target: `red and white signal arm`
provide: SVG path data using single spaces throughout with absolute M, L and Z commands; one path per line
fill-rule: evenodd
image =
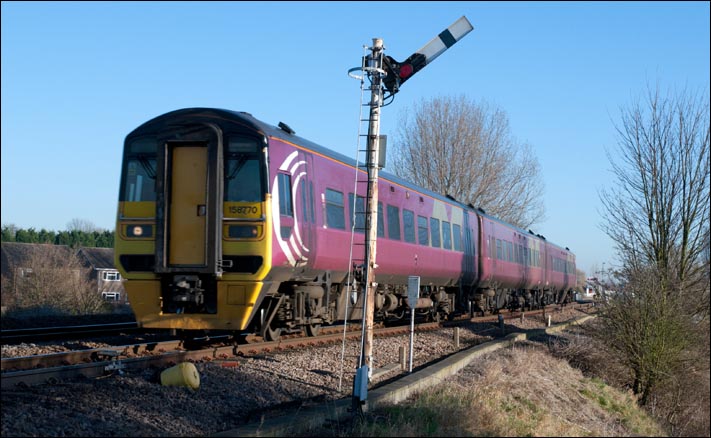
M 427 65 L 471 31 L 473 30 L 473 27 L 466 17 L 464 15 L 415 53 L 424 54 Z
M 466 17 L 463 16 L 402 62 L 398 62 L 389 56 L 385 56 L 384 61 L 384 65 L 387 75 L 383 81 L 385 87 L 391 94 L 395 94 L 404 82 L 435 59 L 471 31 L 473 27 Z

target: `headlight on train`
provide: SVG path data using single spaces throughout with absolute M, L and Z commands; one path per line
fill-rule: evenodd
M 257 238 L 261 235 L 262 229 L 262 225 L 228 225 L 228 234 L 229 238 Z
M 142 238 L 148 238 L 153 237 L 153 226 L 148 224 L 135 224 L 137 225 L 130 224 L 132 225 L 127 225 L 126 229 L 126 233 L 127 237 Z

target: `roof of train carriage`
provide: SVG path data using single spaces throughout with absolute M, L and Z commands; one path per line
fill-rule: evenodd
M 185 116 L 198 116 L 222 119 L 230 123 L 236 123 L 261 132 L 268 137 L 275 137 L 311 150 L 317 153 L 331 158 L 353 167 L 357 165 L 356 160 L 306 139 L 298 136 L 286 125 L 280 124 L 285 128 L 279 128 L 257 119 L 249 113 L 245 112 L 214 108 L 195 107 L 175 110 L 156 117 L 146 122 L 131 132 L 127 138 L 149 127 L 166 120 L 171 120 L 176 117 Z M 380 172 L 380 176 L 384 179 L 428 196 L 450 204 L 454 204 L 466 210 L 473 211 L 477 214 L 514 229 L 524 235 L 541 239 L 563 250 L 564 248 L 531 231 L 526 231 L 487 213 L 483 210 L 463 203 L 449 196 L 445 196 L 416 185 L 393 174 L 386 172 Z

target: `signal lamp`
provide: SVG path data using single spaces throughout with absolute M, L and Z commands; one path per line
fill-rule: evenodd
M 410 64 L 402 64 L 400 67 L 399 73 L 399 77 L 402 79 L 406 79 L 410 77 L 413 73 L 414 70 L 412 65 Z

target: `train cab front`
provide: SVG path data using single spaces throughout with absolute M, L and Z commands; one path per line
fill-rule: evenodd
M 143 327 L 188 330 L 244 330 L 260 303 L 265 278 L 271 268 L 270 198 L 267 181 L 267 138 L 254 129 L 231 123 L 205 112 L 181 110 L 157 118 L 139 127 L 125 139 L 115 245 L 115 263 L 125 280 L 124 285 L 138 323 Z

